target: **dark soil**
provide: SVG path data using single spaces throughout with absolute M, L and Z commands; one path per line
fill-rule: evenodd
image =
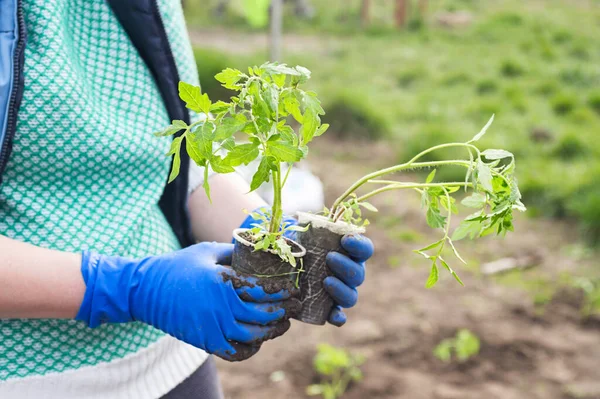
M 364 354 L 368 361 L 363 365 L 364 379 L 350 387 L 343 399 L 386 398 L 421 399 L 600 399 L 600 323 L 597 318 L 581 318 L 581 298 L 560 292 L 545 306 L 535 306 L 532 293 L 519 285 L 520 280 L 542 276 L 557 280 L 562 273 L 580 273 L 598 268 L 597 254 L 579 258 L 567 249 L 578 244 L 576 229 L 567 224 L 548 220 L 520 217 L 515 221 L 516 231 L 503 239 L 489 238 L 458 243 L 458 248 L 469 264 L 466 268 L 448 256 L 466 286 L 461 288 L 447 273 L 440 273 L 440 281 L 432 290 L 423 288 L 429 272 L 428 265 L 410 251 L 438 239 L 437 233 L 428 228 L 417 197 L 410 193 L 395 193 L 372 202 L 381 212 L 372 216 L 368 234 L 376 246 L 375 256 L 367 263 L 367 279 L 359 289 L 359 301 L 356 307 L 347 311 L 349 321 L 342 328 L 308 325 L 297 321 L 284 336 L 264 344 L 257 355 L 245 362 L 236 364 L 218 361 L 226 398 L 306 398 L 305 387 L 318 380 L 311 364 L 317 344 L 323 342 Z M 377 166 L 386 166 L 397 160 L 394 149 L 387 143 L 328 142 L 323 136 L 311 150 L 310 163 L 327 187 L 326 199 L 330 203 L 351 181 Z M 442 339 L 453 337 L 460 328 L 467 328 L 481 338 L 481 352 L 464 363 L 444 363 L 433 356 L 433 349 Z M 522 275 L 514 286 L 496 277 L 482 277 L 478 267 L 483 263 L 506 257 L 519 257 L 541 251 L 541 261 Z M 284 378 L 275 382 L 269 377 L 276 371 L 284 371 Z
M 289 278 L 285 277 L 264 277 L 262 278 L 258 278 L 257 283 L 258 286 L 262 287 L 265 292 L 269 294 L 273 294 L 285 290 L 291 292 L 293 296 L 299 296 L 299 289 L 295 287 L 294 281 Z
M 257 285 L 263 288 L 263 291 L 269 294 L 277 293 L 283 290 L 286 290 L 292 293 L 292 297 L 299 296 L 299 290 L 291 279 L 287 277 L 264 277 L 256 278 L 256 284 L 253 283 L 242 277 L 243 273 L 238 273 L 238 276 L 232 275 L 222 271 L 221 275 L 224 282 L 231 281 L 235 289 L 245 287 L 253 288 Z M 247 299 L 251 301 L 251 298 L 242 298 L 243 299 Z
M 238 276 L 228 274 L 227 272 L 222 272 L 221 275 L 223 279 L 224 283 L 225 282 L 231 281 L 233 286 L 237 289 L 241 288 L 245 286 L 247 287 L 254 288 L 255 284 L 252 283 L 246 279 L 238 277 Z

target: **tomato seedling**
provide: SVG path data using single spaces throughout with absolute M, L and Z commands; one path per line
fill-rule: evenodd
M 514 172 L 516 167 L 514 155 L 507 151 L 499 149 L 488 149 L 482 152 L 475 144 L 487 131 L 494 119 L 493 115 L 482 130 L 469 141 L 443 144 L 426 149 L 406 162 L 370 173 L 357 180 L 336 200 L 331 207 L 324 210 L 324 215 L 332 222 L 344 221 L 348 224 L 366 226 L 368 221 L 362 218 L 362 210 L 377 211 L 377 209 L 366 200 L 389 191 L 410 189 L 420 194 L 422 207 L 426 210 L 426 222 L 432 229 L 443 229 L 443 236 L 433 243 L 414 251 L 431 261 L 431 271 L 425 286 L 431 287 L 438 281 L 440 265 L 449 271 L 461 285 L 462 281 L 442 256 L 444 248 L 449 247 L 461 262 L 466 263 L 453 243 L 466 237 L 473 239 L 495 233 L 503 236 L 509 231 L 513 231 L 513 210 L 525 211 Z M 423 183 L 382 180 L 381 177 L 398 172 L 423 168 L 434 168 Z M 450 147 L 463 148 L 468 158 L 425 162 L 420 159 L 431 152 Z M 462 206 L 475 209 L 475 212 L 464 218 L 458 227 L 450 234 L 452 215 L 459 213 L 454 195 L 461 189 L 472 194 L 461 201 Z M 464 167 L 466 172 L 464 181 L 435 181 L 436 169 L 450 166 Z M 357 194 L 358 189 L 368 186 L 379 186 L 361 195 Z
M 304 230 L 299 227 L 283 223 L 282 193 L 293 164 L 306 157 L 309 143 L 327 130 L 328 125 L 321 123 L 320 115 L 325 114 L 316 93 L 299 88 L 310 79 L 310 71 L 302 66 L 290 67 L 284 64 L 267 63 L 248 69 L 247 73 L 235 69 L 227 68 L 214 77 L 226 88 L 238 92 L 229 102 L 218 101 L 213 103 L 206 93 L 202 93 L 200 87 L 183 82 L 179 82 L 179 96 L 190 110 L 204 115 L 202 119 L 189 125 L 180 120 L 176 120 L 162 131 L 154 134 L 161 137 L 184 132 L 174 139 L 168 155 L 174 157 L 169 182 L 178 177 L 180 166 L 180 150 L 185 141 L 185 148 L 190 157 L 197 165 L 205 167 L 204 186 L 206 194 L 210 199 L 209 166 L 215 173 L 233 173 L 238 166 L 248 164 L 257 159 L 261 160 L 251 182 L 251 192 L 265 183 L 271 182 L 274 195 L 271 209 L 264 214 L 252 213 L 260 223 L 249 231 L 254 249 L 273 252 L 296 267 L 296 259 L 289 244 L 284 238 L 284 233 L 289 230 Z M 237 144 L 233 135 L 238 132 L 246 133 L 248 142 Z M 288 164 L 287 172 L 282 173 L 282 164 Z M 297 128 L 287 122 L 291 119 L 295 120 Z

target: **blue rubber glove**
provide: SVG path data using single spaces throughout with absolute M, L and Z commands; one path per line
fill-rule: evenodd
M 334 300 L 336 304 L 329 317 L 329 323 L 338 326 L 342 326 L 347 320 L 346 316 L 342 309 L 352 307 L 357 303 L 358 295 L 356 288 L 364 282 L 365 276 L 365 262 L 374 254 L 374 247 L 372 241 L 368 238 L 361 235 L 347 235 L 342 238 L 341 243 L 343 248 L 349 255 L 347 256 L 337 252 L 331 252 L 327 255 L 326 260 L 327 265 L 334 275 L 325 278 L 323 283 L 325 289 Z
M 289 318 L 300 309 L 300 301 L 294 298 L 298 293 L 291 281 L 289 288 L 274 294 L 266 294 L 254 277 L 237 275 L 231 268 L 223 266 L 230 264 L 233 244 L 202 243 L 171 253 L 139 259 L 100 255 L 87 251 L 83 252 L 81 271 L 87 288 L 76 319 L 83 321 L 90 327 L 96 327 L 103 323 L 120 323 L 140 321 L 153 326 L 181 340 L 227 360 L 235 361 L 247 359 L 258 351 L 262 342 L 285 333 L 290 326 Z
M 331 325 L 341 326 L 346 323 L 347 319 L 345 314 L 341 308 L 351 308 L 357 303 L 358 295 L 356 288 L 363 283 L 365 276 L 365 262 L 374 254 L 374 247 L 372 241 L 366 237 L 359 235 L 356 236 L 348 235 L 343 237 L 341 242 L 342 246 L 347 252 L 349 256 L 336 252 L 332 252 L 327 255 L 326 263 L 335 276 L 326 277 L 324 281 L 324 287 L 334 300 L 336 305 L 330 314 L 328 320 Z M 260 222 L 249 215 L 244 222 L 241 227 L 246 228 L 251 228 L 255 224 Z M 284 223 L 292 225 L 297 225 L 297 220 L 292 217 L 284 215 Z M 283 235 L 293 240 L 297 240 L 296 231 L 288 231 Z M 264 209 L 260 208 L 254 212 L 264 212 Z

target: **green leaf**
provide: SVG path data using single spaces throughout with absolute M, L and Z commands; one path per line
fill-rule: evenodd
M 285 64 L 271 63 L 266 63 L 262 65 L 261 64 L 261 68 L 271 75 L 276 74 L 274 75 L 281 74 L 295 76 L 299 76 L 302 74 L 295 69 L 289 67 Z
M 303 156 L 303 154 L 301 150 L 287 142 L 281 141 L 277 141 L 273 142 L 269 142 L 267 149 L 268 154 L 273 156 L 281 162 L 290 162 L 290 163 L 299 161 Z
M 438 247 L 444 240 L 444 238 L 442 238 L 442 239 L 427 246 L 417 250 L 414 251 L 418 252 L 423 252 Z
M 329 127 L 330 125 L 326 123 L 325 123 L 320 126 L 319 127 L 315 133 L 315 136 L 318 137 L 325 133 Z
M 484 207 L 487 202 L 487 198 L 485 194 L 477 193 L 473 193 L 472 195 L 465 198 L 461 201 L 461 204 L 467 207 L 474 208 L 478 209 Z
M 480 232 L 482 225 L 481 221 L 477 220 L 464 220 L 454 231 L 452 235 L 452 241 L 458 241 L 464 238 L 469 235 L 472 239 Z
M 318 98 L 317 99 L 317 94 L 311 91 L 306 91 L 308 92 L 304 92 L 302 97 L 304 105 L 307 109 L 311 109 L 315 114 L 320 115 L 325 115 L 325 111 L 324 111 Z
M 174 155 L 172 163 L 172 166 L 168 181 L 169 184 L 179 175 L 181 161 L 180 156 L 180 152 L 182 141 L 185 136 L 179 136 L 174 139 L 171 145 L 171 147 L 167 155 Z
M 426 288 L 430 288 L 434 286 L 437 282 L 439 278 L 439 271 L 435 259 L 432 263 L 431 271 L 425 286 Z
M 286 79 L 286 75 L 284 74 L 272 74 L 271 77 L 274 83 L 280 88 L 281 88 L 285 85 Z
M 197 146 L 199 154 L 206 159 L 210 159 L 212 156 L 213 147 L 212 145 L 212 141 L 214 137 L 214 131 L 215 127 L 212 122 L 206 122 L 193 134 L 194 140 L 194 145 Z
M 207 94 L 202 94 L 200 87 L 192 85 L 182 81 L 180 81 L 178 86 L 180 98 L 186 103 L 186 107 L 196 112 L 204 112 L 208 114 L 210 112 L 211 102 Z
M 260 187 L 263 183 L 268 182 L 270 178 L 270 173 L 272 169 L 273 165 L 273 161 L 267 156 L 262 158 L 257 170 L 252 179 L 251 184 L 251 191 L 253 191 Z
M 227 112 L 231 106 L 231 104 L 219 100 L 211 105 L 210 110 L 210 112 L 218 114 L 223 112 Z
M 378 212 L 377 208 L 371 204 L 363 201 L 363 202 L 358 203 L 358 205 L 372 212 Z
M 507 151 L 499 149 L 488 149 L 484 151 L 483 150 L 482 154 L 486 159 L 491 160 L 496 160 L 508 158 L 514 158 L 513 154 Z
M 477 175 L 477 181 L 488 193 L 493 193 L 492 179 L 492 175 L 491 170 L 488 165 L 487 165 L 480 160 L 478 160 L 476 169 Z
M 253 143 L 247 143 L 236 146 L 229 152 L 224 160 L 225 163 L 233 167 L 243 164 L 247 165 L 248 164 L 258 157 L 259 154 L 258 145 Z
M 281 136 L 282 140 L 290 143 L 295 146 L 297 146 L 297 137 L 292 127 L 288 125 L 283 124 L 278 126 L 278 131 Z
M 455 204 L 456 200 L 452 197 L 448 196 L 441 196 L 440 199 L 440 203 L 445 210 L 451 210 L 451 212 L 457 214 L 458 210 Z
M 222 148 L 223 148 L 229 151 L 233 150 L 235 147 L 235 139 L 232 137 L 230 137 L 226 139 L 221 143 Z
M 163 131 L 154 132 L 153 134 L 158 137 L 165 136 L 169 136 L 179 132 L 180 131 L 188 128 L 188 126 L 184 121 L 178 120 L 173 120 L 171 125 L 167 126 Z
M 190 137 L 186 138 L 186 150 L 191 159 L 198 165 L 205 164 L 205 158 L 200 152 L 199 146 L 197 141 L 195 141 L 193 137 Z
M 289 114 L 291 114 L 298 123 L 303 123 L 303 117 L 300 108 L 300 104 L 294 96 L 290 94 L 285 97 L 283 101 L 285 109 Z
M 298 78 L 298 84 L 300 84 L 304 83 L 311 78 L 311 71 L 306 68 L 302 66 L 296 66 L 295 69 L 301 74 Z
M 432 182 L 434 178 L 436 173 L 436 169 L 433 169 L 429 175 L 428 175 L 426 179 L 426 183 L 430 183 Z
M 290 225 L 285 228 L 285 231 L 289 231 L 304 232 L 308 231 L 308 230 L 310 226 L 308 225 L 304 226 L 304 227 L 296 225 Z
M 320 123 L 320 119 L 319 117 L 312 108 L 307 108 L 303 116 L 303 124 L 300 130 L 301 135 L 303 144 L 308 144 L 313 138 L 315 134 Z
M 214 172 L 224 174 L 230 173 L 235 171 L 235 169 L 225 162 L 221 157 L 217 156 L 210 158 L 210 165 Z
M 236 69 L 226 68 L 226 69 L 216 75 L 215 74 L 215 79 L 223 84 L 224 87 L 230 89 L 235 90 L 239 90 L 240 86 L 236 84 L 243 77 L 243 73 Z
M 272 86 L 273 85 L 268 85 L 264 90 L 264 97 L 267 104 L 270 108 L 272 113 L 276 113 L 278 108 L 279 98 L 279 92 L 276 87 Z
M 446 218 L 440 214 L 439 210 L 437 210 L 430 206 L 427 211 L 426 216 L 426 220 L 428 225 L 433 228 L 442 228 L 445 226 L 445 222 Z
M 438 344 L 434 350 L 434 355 L 439 359 L 444 362 L 448 362 L 451 360 L 452 356 L 453 342 L 452 344 L 451 340 L 446 339 L 444 340 Z
M 234 134 L 243 129 L 247 122 L 246 118 L 243 114 L 239 114 L 234 117 L 227 117 L 222 119 L 220 124 L 218 124 L 216 128 L 214 140 L 217 141 L 221 141 L 226 139 L 230 137 Z
M 493 122 L 495 114 L 494 116 L 494 113 L 486 124 L 477 135 L 474 136 L 468 143 L 476 142 L 477 141 L 483 137 Z
M 176 137 L 175 137 L 171 143 L 170 149 L 169 150 L 166 155 L 168 156 L 176 154 L 180 149 L 180 147 L 184 138 L 183 134 L 182 136 Z

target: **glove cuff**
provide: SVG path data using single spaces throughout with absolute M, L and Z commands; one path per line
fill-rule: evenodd
M 106 256 L 88 251 L 83 251 L 81 269 L 82 276 L 86 285 L 86 289 L 82 303 L 75 319 L 86 323 L 91 329 L 105 323 L 122 323 L 133 321 L 129 304 L 131 282 L 135 273 L 135 263 L 126 258 Z

